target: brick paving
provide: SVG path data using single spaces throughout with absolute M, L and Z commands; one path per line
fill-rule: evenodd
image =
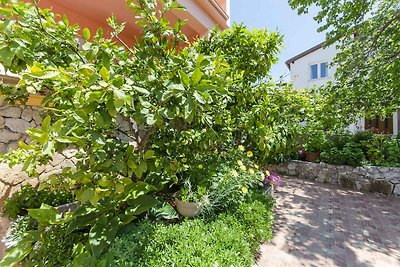
M 373 267 L 400 266 L 400 199 L 385 197 L 387 196 L 349 190 L 333 185 L 329 185 L 291 177 L 285 177 L 283 186 L 277 189 L 275 193 L 277 204 L 276 214 L 277 214 L 273 240 L 269 243 L 261 246 L 261 255 L 258 263 L 258 267 L 301 266 L 319 266 Z

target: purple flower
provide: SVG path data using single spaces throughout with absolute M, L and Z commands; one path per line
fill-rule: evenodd
M 269 175 L 265 175 L 263 182 L 264 185 L 272 185 L 277 186 L 275 187 L 281 186 L 282 181 L 281 178 L 276 172 L 271 171 L 270 170 Z

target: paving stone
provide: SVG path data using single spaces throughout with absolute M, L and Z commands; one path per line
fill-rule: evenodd
M 332 266 L 336 267 L 349 266 L 369 266 L 373 267 L 390 266 L 396 267 L 400 265 L 400 214 L 398 210 L 400 203 L 400 198 L 391 198 L 378 194 L 348 190 L 336 185 L 324 184 L 302 179 L 290 177 L 283 177 L 283 186 L 276 189 L 276 220 L 274 230 L 274 237 L 270 243 L 262 245 L 260 249 L 261 254 L 256 266 L 261 267 L 280 266 L 285 267 L 310 266 Z

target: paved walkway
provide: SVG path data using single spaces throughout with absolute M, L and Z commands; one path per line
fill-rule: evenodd
M 261 246 L 261 257 L 258 263 L 258 267 L 301 266 L 320 266 L 373 267 L 400 266 L 400 199 L 389 199 L 385 196 L 348 190 L 332 185 L 328 185 L 295 178 L 285 177 L 283 187 L 276 189 L 277 209 L 277 218 L 272 243 Z

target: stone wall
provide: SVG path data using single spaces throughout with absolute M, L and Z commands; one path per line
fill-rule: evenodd
M 314 163 L 303 161 L 291 161 L 285 164 L 271 167 L 280 174 L 296 176 L 301 178 L 314 180 L 318 182 L 337 184 L 347 188 L 362 191 L 377 192 L 389 195 L 400 196 L 400 168 L 392 167 L 382 167 L 372 166 L 356 167 L 336 165 L 331 165 L 324 163 Z
M 27 128 L 35 127 L 41 124 L 42 120 L 40 116 L 40 108 L 35 106 L 11 106 L 5 105 L 0 98 L 0 153 L 5 153 L 10 149 L 14 149 L 18 148 L 18 141 L 29 141 L 29 137 L 26 133 Z
M 18 142 L 23 141 L 29 143 L 30 139 L 26 132 L 28 128 L 40 126 L 42 119 L 40 115 L 41 108 L 36 106 L 13 106 L 5 105 L 1 97 L 0 98 L 0 154 L 19 147 Z M 16 191 L 20 189 L 22 185 L 29 183 L 34 186 L 38 186 L 40 182 L 46 179 L 51 175 L 61 173 L 64 167 L 74 167 L 76 163 L 76 159 L 74 157 L 76 150 L 72 148 L 68 148 L 61 153 L 56 153 L 51 161 L 47 165 L 38 167 L 37 169 L 39 176 L 35 178 L 28 177 L 22 170 L 22 167 L 17 165 L 10 169 L 7 164 L 0 163 L 0 211 L 4 201 Z

